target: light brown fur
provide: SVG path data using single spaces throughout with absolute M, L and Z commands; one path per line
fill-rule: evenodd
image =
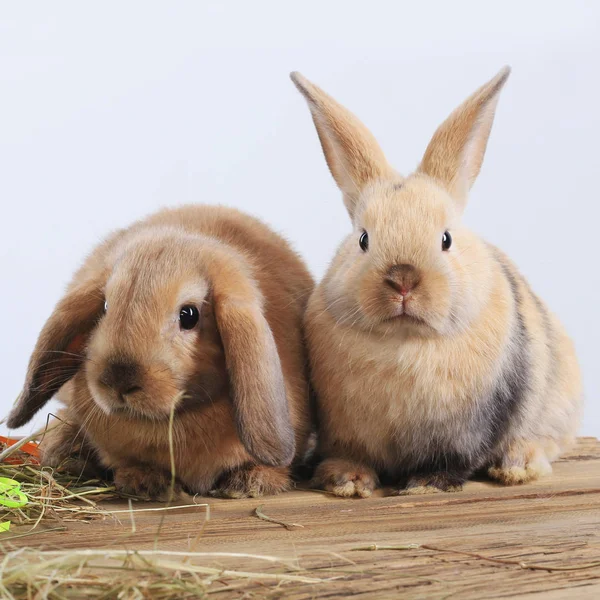
M 127 491 L 160 497 L 170 480 L 169 415 L 175 409 L 173 435 L 177 484 L 194 493 L 206 493 L 221 481 L 238 495 L 278 492 L 289 487 L 289 463 L 304 456 L 311 427 L 302 319 L 313 282 L 303 263 L 283 239 L 259 221 L 233 209 L 197 205 L 164 210 L 112 235 L 87 258 L 44 328 L 31 359 L 24 390 L 10 416 L 10 427 L 25 423 L 57 390 L 66 407 L 61 416 L 63 424 L 48 434 L 42 445 L 44 462 L 54 466 L 74 458 L 72 450 L 85 446 L 102 467 L 113 469 L 117 486 Z M 115 359 L 139 366 L 141 388 L 121 394 L 104 383 L 105 372 Z M 201 320 L 193 330 L 182 331 L 177 317 L 183 305 L 198 306 Z M 71 469 L 82 465 L 71 462 Z
M 490 476 L 505 484 L 521 483 L 551 471 L 550 463 L 570 442 L 579 423 L 582 389 L 573 345 L 560 324 L 535 295 L 511 262 L 499 251 L 468 230 L 460 221 L 470 188 L 480 171 L 499 95 L 509 73 L 506 68 L 457 108 L 435 133 L 416 172 L 405 179 L 390 168 L 380 148 L 354 115 L 298 73 L 291 77 L 308 102 L 330 170 L 343 193 L 354 231 L 343 241 L 329 269 L 309 301 L 306 324 L 313 381 L 318 398 L 321 454 L 326 457 L 316 473 L 316 481 L 338 495 L 346 495 L 352 486 L 338 483 L 377 472 L 413 493 L 431 488 L 454 491 L 473 471 L 487 467 Z M 407 280 L 411 289 L 401 298 L 396 273 L 412 273 Z M 443 232 L 451 232 L 452 244 L 446 252 L 442 248 Z M 368 232 L 368 250 L 358 247 L 362 233 Z

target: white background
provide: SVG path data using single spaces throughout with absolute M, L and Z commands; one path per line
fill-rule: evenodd
M 392 164 L 405 174 L 415 167 L 434 129 L 456 105 L 506 63 L 514 70 L 502 95 L 483 170 L 473 191 L 466 218 L 473 228 L 509 253 L 574 336 L 584 371 L 587 398 L 583 433 L 600 435 L 599 276 L 600 66 L 600 2 L 373 2 L 259 2 L 101 2 L 4 3 L 0 20 L 0 180 L 1 226 L 0 363 L 2 370 L 0 414 L 7 413 L 22 384 L 26 364 L 38 333 L 77 265 L 106 233 L 160 207 L 187 202 L 224 203 L 242 208 L 263 218 L 291 240 L 320 278 L 338 243 L 351 225 L 326 167 L 306 105 L 287 77 L 290 70 L 300 70 L 360 116 L 380 141 Z

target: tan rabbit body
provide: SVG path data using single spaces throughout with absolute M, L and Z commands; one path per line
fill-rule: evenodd
M 302 262 L 282 238 L 254 218 L 232 209 L 197 205 L 162 211 L 113 235 L 88 257 L 43 329 L 31 359 L 25 387 L 9 419 L 9 427 L 22 426 L 57 390 L 66 407 L 62 414 L 63 424 L 48 434 L 42 445 L 44 463 L 56 466 L 67 460 L 77 469 L 88 454 L 102 466 L 113 470 L 116 484 L 126 491 L 160 497 L 170 483 L 169 418 L 173 411 L 173 445 L 178 486 L 196 494 L 215 489 L 231 497 L 278 492 L 289 487 L 289 464 L 305 452 L 311 425 L 305 351 L 301 328 L 303 314 L 314 283 Z
M 356 117 L 299 74 L 291 76 L 309 104 L 329 168 L 342 191 L 354 230 L 343 242 L 328 271 L 309 301 L 306 324 L 313 381 L 318 398 L 320 453 L 326 458 L 317 469 L 316 482 L 341 496 L 368 496 L 383 476 L 405 494 L 458 489 L 473 472 L 485 468 L 490 476 L 506 484 L 521 483 L 551 471 L 550 462 L 572 441 L 580 419 L 582 388 L 573 345 L 556 318 L 549 312 L 506 256 L 463 226 L 460 220 L 470 187 L 479 173 L 500 91 L 510 72 L 506 69 L 466 100 L 437 130 L 416 173 L 404 178 L 390 167 L 375 139 Z

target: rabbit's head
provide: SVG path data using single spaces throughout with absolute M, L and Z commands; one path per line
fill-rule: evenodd
M 179 411 L 193 403 L 208 401 L 220 394 L 226 384 L 223 353 L 216 327 L 208 275 L 200 265 L 206 258 L 206 248 L 201 248 L 196 239 L 174 232 L 149 230 L 120 245 L 110 259 L 113 265 L 106 277 L 103 291 L 104 303 L 101 314 L 87 344 L 86 378 L 95 402 L 107 413 L 124 411 L 153 418 L 167 418 L 174 405 Z
M 385 333 L 448 334 L 466 328 L 487 298 L 488 276 L 485 260 L 481 260 L 483 242 L 460 223 L 470 187 L 480 171 L 500 91 L 509 75 L 509 69 L 505 68 L 458 107 L 436 131 L 416 172 L 406 177 L 399 175 L 389 164 L 374 137 L 356 117 L 316 86 L 295 72 L 291 78 L 308 102 L 328 166 L 343 195 L 344 202 L 352 220 L 353 233 L 344 240 L 323 283 L 327 308 L 339 324 Z

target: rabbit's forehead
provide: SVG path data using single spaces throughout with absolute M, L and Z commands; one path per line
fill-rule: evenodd
M 106 295 L 110 302 L 126 305 L 134 303 L 139 306 L 143 305 L 161 310 L 170 310 L 186 303 L 202 304 L 209 292 L 209 283 L 194 263 L 173 248 L 166 247 L 162 250 L 150 251 L 146 247 L 143 252 L 129 251 L 114 266 L 106 285 Z
M 455 213 L 453 205 L 448 195 L 434 183 L 418 178 L 406 178 L 402 184 L 377 185 L 365 190 L 363 209 L 359 216 L 359 225 L 368 230 L 384 230 L 390 228 L 394 231 L 399 225 L 406 229 L 413 228 L 417 231 L 438 230 L 447 227 L 455 218 Z

